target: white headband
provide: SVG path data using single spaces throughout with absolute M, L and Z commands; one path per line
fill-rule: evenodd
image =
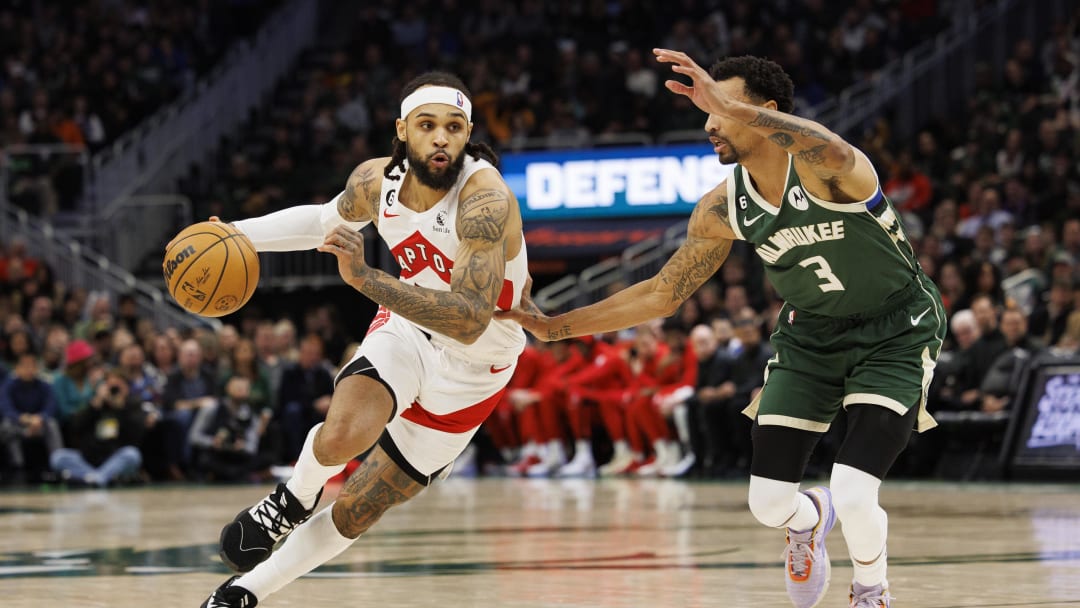
M 426 86 L 418 89 L 409 95 L 401 102 L 400 117 L 404 119 L 419 106 L 427 104 L 441 104 L 460 108 L 465 114 L 467 118 L 471 123 L 471 102 L 460 90 L 451 87 L 437 86 Z

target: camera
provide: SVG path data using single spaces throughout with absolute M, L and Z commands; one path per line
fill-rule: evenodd
M 118 396 L 121 392 L 121 387 L 117 385 L 113 384 L 114 385 L 110 385 L 108 391 L 110 396 Z

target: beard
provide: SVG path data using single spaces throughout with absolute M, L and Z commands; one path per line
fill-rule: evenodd
M 728 153 L 718 154 L 718 158 L 721 164 L 733 164 L 738 163 L 740 159 L 740 155 L 737 150 L 732 147 Z
M 426 162 L 437 153 L 433 153 L 425 159 L 415 154 L 405 142 L 406 155 L 409 165 L 409 170 L 413 172 L 417 179 L 421 184 L 434 190 L 441 191 L 449 190 L 457 181 L 463 169 L 465 154 L 464 150 L 456 159 L 447 152 L 441 152 L 449 158 L 449 162 L 445 169 L 439 170 L 432 170 Z
M 718 153 L 718 158 L 721 164 L 731 164 L 738 163 L 741 157 L 740 153 L 730 142 L 726 141 L 724 142 L 727 146 L 728 150 L 723 153 Z
M 741 156 L 739 152 L 730 140 L 723 138 L 719 138 L 721 143 L 723 143 L 727 148 L 727 152 L 717 153 L 720 163 L 725 164 L 733 164 L 739 162 Z M 710 137 L 714 136 L 714 133 L 710 132 Z

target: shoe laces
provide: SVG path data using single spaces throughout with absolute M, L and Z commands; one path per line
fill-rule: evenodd
M 816 556 L 812 546 L 814 537 L 812 532 L 800 533 L 789 532 L 788 539 L 788 544 L 785 548 L 781 556 L 789 566 L 791 573 L 796 576 L 804 576 L 808 568 L 808 562 L 812 562 L 816 560 Z
M 865 589 L 859 594 L 855 595 L 854 588 L 851 593 L 851 608 L 875 608 L 888 607 L 891 600 L 895 599 L 889 594 L 887 589 L 880 586 L 877 586 Z
M 286 506 L 284 492 L 279 490 L 273 493 L 261 501 L 255 510 L 253 517 L 275 540 L 292 530 L 297 525 L 288 519 L 285 512 Z

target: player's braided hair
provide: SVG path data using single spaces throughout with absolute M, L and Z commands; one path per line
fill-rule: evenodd
M 430 85 L 451 87 L 459 90 L 471 101 L 473 96 L 462 80 L 458 77 L 450 73 L 439 71 L 431 71 L 418 76 L 404 86 L 399 100 L 399 104 L 407 97 L 421 87 Z M 393 169 L 400 168 L 403 172 L 406 158 L 406 144 L 395 135 L 392 141 L 392 152 L 391 159 L 384 170 L 384 176 L 389 179 L 398 179 L 391 176 Z M 478 160 L 483 159 L 498 167 L 498 156 L 487 143 L 478 143 L 468 142 L 464 148 L 464 152 Z
M 768 59 L 751 56 L 740 56 L 722 59 L 713 64 L 709 70 L 710 76 L 717 81 L 738 77 L 744 78 L 746 96 L 758 103 L 763 103 L 773 99 L 777 104 L 777 109 L 782 112 L 791 113 L 794 107 L 794 86 L 792 81 L 780 65 Z

